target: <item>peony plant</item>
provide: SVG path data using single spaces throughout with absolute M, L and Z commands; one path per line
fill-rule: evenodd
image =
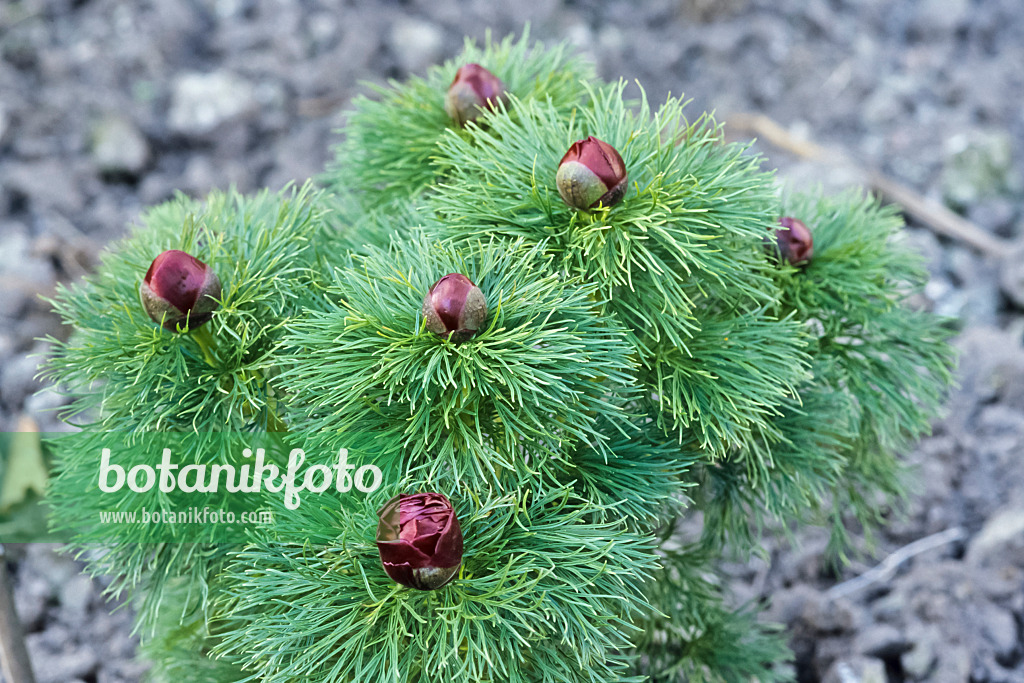
M 226 681 L 553 682 L 786 680 L 784 633 L 757 618 L 759 604 L 736 604 L 718 570 L 721 560 L 758 552 L 763 534 L 796 524 L 828 524 L 837 558 L 849 550 L 851 531 L 869 534 L 903 495 L 906 472 L 898 456 L 929 428 L 951 380 L 950 325 L 910 304 L 926 278 L 920 259 L 902 243 L 896 212 L 857 192 L 830 197 L 782 192 L 745 146 L 724 143 L 721 126 L 705 113 L 692 118 L 676 97 L 657 105 L 627 97 L 625 83 L 603 83 L 563 45 L 548 49 L 524 37 L 467 45 L 459 58 L 355 100 L 333 163 L 315 183 L 251 197 L 216 192 L 204 202 L 181 198 L 151 210 L 140 228 L 111 250 L 98 272 L 57 295 L 54 305 L 75 333 L 54 345 L 49 374 L 75 397 L 66 417 L 82 431 L 58 444 L 61 465 L 53 487 L 54 525 L 73 533 L 95 571 L 112 575 L 111 591 L 132 594 L 154 680 Z M 190 438 L 191 465 L 260 473 L 250 488 L 223 497 L 266 512 L 266 522 L 232 529 L 231 535 L 95 527 L 95 514 L 113 503 L 93 486 L 99 445 L 169 434 Z M 140 501 L 126 487 L 115 501 L 128 511 Z M 168 506 L 175 498 L 154 491 L 148 504 Z

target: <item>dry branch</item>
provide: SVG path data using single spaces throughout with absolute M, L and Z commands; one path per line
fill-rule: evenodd
M 763 114 L 739 113 L 728 117 L 728 128 L 732 131 L 750 134 L 774 146 L 806 159 L 851 167 L 863 177 L 871 190 L 886 200 L 900 205 L 906 213 L 936 233 L 961 241 L 983 254 L 997 259 L 1001 258 L 1011 251 L 1011 243 L 992 235 L 942 205 L 928 199 L 900 182 L 877 171 L 864 168 L 844 152 L 829 149 L 793 135 L 779 124 Z

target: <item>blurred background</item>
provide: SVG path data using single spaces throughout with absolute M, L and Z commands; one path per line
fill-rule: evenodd
M 800 681 L 1024 681 L 1024 249 L 1024 15 L 1019 0 L 526 0 L 496 3 L 480 0 L 1 0 L 0 5 L 0 430 L 26 432 L 62 429 L 53 412 L 65 399 L 36 380 L 46 335 L 67 336 L 41 297 L 91 271 L 104 245 L 122 235 L 145 208 L 181 192 L 199 197 L 212 188 L 274 189 L 321 172 L 351 99 L 372 84 L 420 73 L 459 52 L 464 37 L 503 36 L 528 24 L 535 40 L 569 42 L 595 62 L 602 78 L 638 80 L 653 101 L 685 93 L 693 116 L 713 109 L 732 140 L 750 140 L 784 183 L 835 191 L 853 184 L 873 188 L 910 209 L 908 236 L 927 257 L 931 278 L 919 305 L 960 318 L 961 384 L 933 435 L 906 457 L 918 468 L 918 491 L 869 553 L 836 576 L 823 561 L 825 534 L 803 532 L 798 547 L 768 539 L 764 557 L 726 567 L 737 602 L 767 600 L 771 619 L 787 624 L 797 658 L 792 671 Z M 80 574 L 80 565 L 46 545 L 7 546 L 14 598 L 41 683 L 138 681 L 146 666 L 133 662 L 130 610 L 102 597 L 103 582 Z M 46 462 L 31 449 L 14 449 L 0 441 L 0 525 L 17 524 L 17 511 L 45 483 Z M 842 583 L 888 557 L 894 570 L 854 586 Z

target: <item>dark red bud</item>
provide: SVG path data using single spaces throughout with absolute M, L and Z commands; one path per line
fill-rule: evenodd
M 778 221 L 783 229 L 775 229 L 775 245 L 778 254 L 781 259 L 793 265 L 806 264 L 813 256 L 813 240 L 811 232 L 804 222 L 798 219 L 790 217 L 781 217 Z
M 499 101 L 506 102 L 506 88 L 502 81 L 484 67 L 472 62 L 459 68 L 445 98 L 444 106 L 447 113 L 460 127 L 467 122 L 476 120 L 485 110 L 494 111 Z
M 163 252 L 153 260 L 140 286 L 140 296 L 143 306 L 150 317 L 169 331 L 177 331 L 179 325 L 186 330 L 195 329 L 209 320 L 219 304 L 217 300 L 221 297 L 222 291 L 219 278 L 207 265 L 185 252 L 178 250 L 169 250 Z
M 400 585 L 421 590 L 434 590 L 446 585 L 456 576 L 461 565 L 463 552 L 463 538 L 460 525 L 448 498 L 438 493 L 420 493 L 416 494 L 401 494 L 388 501 L 378 512 L 379 518 L 376 539 L 381 561 L 387 574 Z
M 588 210 L 600 204 L 606 207 L 612 206 L 621 200 L 626 193 L 628 177 L 623 159 L 613 146 L 591 136 L 573 143 L 560 162 L 556 175 L 556 185 L 561 196 L 568 205 L 581 210 Z
M 438 280 L 429 290 L 423 301 L 422 312 L 428 329 L 435 334 L 446 337 L 455 342 L 465 341 L 473 337 L 486 321 L 488 312 L 486 300 L 480 288 L 476 286 L 464 275 L 457 273 L 451 273 Z

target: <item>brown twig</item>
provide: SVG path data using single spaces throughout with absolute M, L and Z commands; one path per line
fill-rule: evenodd
M 976 225 L 943 206 L 924 197 L 909 187 L 877 171 L 865 169 L 843 152 L 829 149 L 810 141 L 796 137 L 776 122 L 763 114 L 739 113 L 728 117 L 727 126 L 731 131 L 738 131 L 753 135 L 774 146 L 806 159 L 851 167 L 861 175 L 872 191 L 889 201 L 900 205 L 907 214 L 938 234 L 961 241 L 985 255 L 998 259 L 1010 252 L 1013 246 L 1007 241 L 991 235 Z
M 879 564 L 860 575 L 830 588 L 826 593 L 826 597 L 833 599 L 845 596 L 858 591 L 874 583 L 889 579 L 901 565 L 910 558 L 927 551 L 963 539 L 966 535 L 964 530 L 960 527 L 954 527 L 917 540 L 899 549 L 888 556 Z
M 984 254 L 998 259 L 1006 255 L 1012 248 L 1009 242 L 994 236 L 940 204 L 929 201 L 908 187 L 882 174 L 875 172 L 868 175 L 869 183 L 873 191 L 889 200 L 902 206 L 907 213 L 939 234 L 960 240 Z
M 2 545 L 0 545 L 0 656 L 0 661 L 5 679 L 14 683 L 34 683 L 35 679 L 32 670 L 31 663 L 25 643 L 22 627 L 16 613 L 10 579 L 6 564 L 6 557 Z

